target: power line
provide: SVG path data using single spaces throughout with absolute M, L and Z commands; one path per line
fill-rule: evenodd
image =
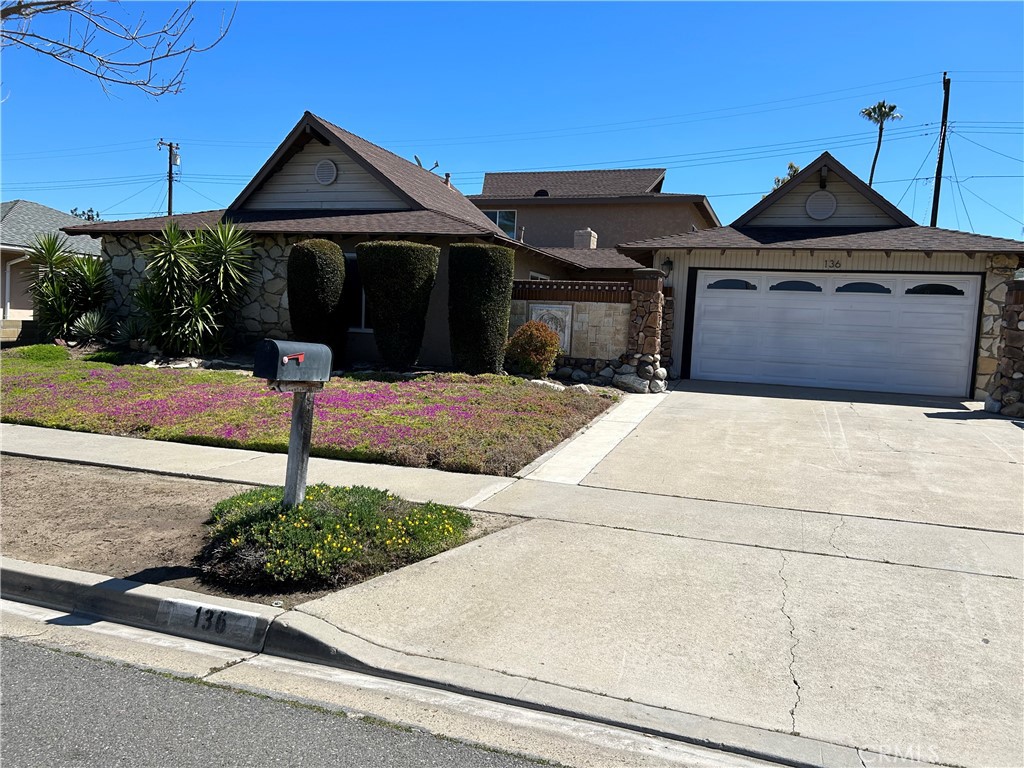
M 180 184 L 190 190 L 199 195 L 212 202 L 216 205 L 221 208 L 226 207 L 219 202 L 210 197 L 188 184 L 183 181 L 179 181 Z
M 965 190 L 973 196 L 977 198 L 982 202 L 991 208 L 1002 214 L 1008 218 L 1019 224 L 1024 225 L 1024 222 L 1009 214 L 989 202 L 973 191 L 969 187 Z
M 902 195 L 896 205 L 898 207 L 911 187 L 918 179 L 918 175 L 930 156 L 938 141 L 938 136 L 936 136 L 915 173 L 915 177 L 909 180 L 910 182 Z M 915 201 L 916 199 L 916 187 L 915 189 Z
M 958 191 L 960 192 L 960 199 L 971 231 L 975 232 L 966 204 L 963 197 L 962 188 L 956 167 L 954 158 L 952 152 L 952 146 L 949 145 L 948 149 L 951 165 L 953 169 L 954 182 L 956 183 Z M 955 195 L 954 197 L 954 210 L 955 208 Z
M 1006 158 L 1020 163 L 1024 163 L 1024 160 L 1003 153 L 984 145 L 965 136 L 957 131 L 950 131 L 964 140 L 989 151 Z
M 143 193 L 162 181 L 161 177 L 136 192 L 113 205 L 109 208 L 114 208 Z

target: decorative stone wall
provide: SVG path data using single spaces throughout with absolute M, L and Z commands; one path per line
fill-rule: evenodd
M 999 327 L 998 363 L 989 385 L 989 395 L 986 399 L 986 410 L 1015 418 L 1024 416 L 1024 279 L 1006 283 L 1005 301 Z
M 987 394 L 993 391 L 995 374 L 1000 364 L 998 350 L 1003 310 L 1007 295 L 1008 286 L 1012 280 L 1019 263 L 1018 256 L 995 254 L 987 257 L 986 270 L 983 289 L 981 331 L 979 341 L 975 387 L 975 398 L 985 399 Z
M 273 236 L 253 236 L 252 251 L 256 258 L 256 267 L 252 283 L 234 319 L 234 329 L 246 338 L 287 338 L 291 331 L 286 288 L 287 250 L 290 245 L 305 238 L 301 236 L 289 237 L 277 235 Z M 154 240 L 151 235 L 105 235 L 102 240 L 102 252 L 109 260 L 114 280 L 114 292 L 109 306 L 117 319 L 127 318 L 134 311 L 129 296 L 144 280 L 146 261 L 143 250 Z

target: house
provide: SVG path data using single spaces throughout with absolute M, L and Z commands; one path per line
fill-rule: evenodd
M 548 271 L 529 274 L 517 272 L 517 279 L 624 279 L 634 269 L 653 266 L 643 252 L 636 257 L 619 252 L 614 246 L 621 243 L 719 226 L 720 222 L 705 196 L 694 194 L 662 193 L 666 169 L 629 169 L 543 172 L 503 172 L 486 174 L 481 194 L 468 196 L 470 200 L 509 236 L 538 247 L 565 260 L 569 264 L 552 266 Z
M 81 223 L 81 219 L 67 213 L 30 201 L 19 199 L 0 203 L 0 283 L 2 287 L 4 320 L 31 320 L 33 316 L 33 304 L 28 290 L 33 276 L 27 252 L 38 236 L 58 232 L 63 227 Z M 99 244 L 89 237 L 73 237 L 68 240 L 69 249 L 80 255 L 96 256 L 100 254 Z
M 830 155 L 826 152 L 730 225 L 621 244 L 618 250 L 636 260 L 669 265 L 674 282 L 675 330 L 672 340 L 672 374 L 686 378 L 983 398 L 997 365 L 999 325 L 1007 287 L 1024 254 L 1023 242 L 918 225 Z
M 144 278 L 146 244 L 172 219 L 186 232 L 230 220 L 249 232 L 258 261 L 258 275 L 237 317 L 237 330 L 250 340 L 266 337 L 286 339 L 291 332 L 286 281 L 288 252 L 294 243 L 311 238 L 327 238 L 339 244 L 349 260 L 345 289 L 358 299 L 349 303 L 348 353 L 353 360 L 378 360 L 359 285 L 353 246 L 368 240 L 399 239 L 432 244 L 441 248 L 439 271 L 430 302 L 420 361 L 425 366 L 444 366 L 451 363 L 447 316 L 447 247 L 453 243 L 494 243 L 515 249 L 517 270 L 524 272 L 554 270 L 570 263 L 510 238 L 447 181 L 307 111 L 264 165 L 228 208 L 189 214 L 64 227 L 67 233 L 101 238 L 103 256 L 110 260 L 116 287 L 112 308 L 122 318 L 130 312 L 129 294 Z

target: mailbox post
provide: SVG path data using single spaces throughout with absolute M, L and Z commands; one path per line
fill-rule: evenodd
M 293 397 L 284 500 L 286 506 L 296 506 L 304 500 L 313 421 L 315 392 L 322 390 L 325 382 L 330 379 L 331 363 L 331 349 L 324 345 L 279 341 L 267 339 L 257 347 L 254 362 L 254 376 L 265 378 L 272 389 L 283 392 L 293 392 Z

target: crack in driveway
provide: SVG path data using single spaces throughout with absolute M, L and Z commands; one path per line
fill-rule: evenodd
M 783 583 L 781 611 L 789 623 L 789 634 L 792 642 L 789 648 L 790 661 L 787 667 L 795 689 L 795 701 L 789 713 L 791 718 L 791 733 L 799 735 L 796 725 L 796 711 L 801 702 L 801 687 L 794 670 L 796 659 L 795 651 L 800 642 L 795 633 L 795 624 L 791 615 L 787 612 L 788 600 L 787 592 L 789 587 L 784 571 L 788 563 L 785 554 L 780 552 L 782 564 L 779 570 L 779 576 Z

